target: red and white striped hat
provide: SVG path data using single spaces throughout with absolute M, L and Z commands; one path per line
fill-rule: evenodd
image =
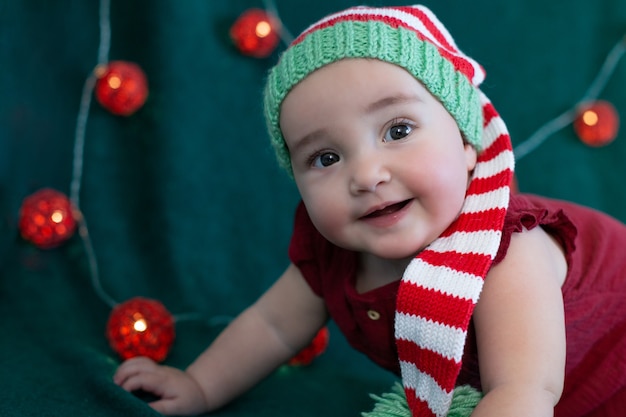
M 289 47 L 269 74 L 265 91 L 265 114 L 270 138 L 280 164 L 291 172 L 290 157 L 279 126 L 281 103 L 292 88 L 316 69 L 345 58 L 374 58 L 400 66 L 413 75 L 440 101 L 456 121 L 465 139 L 480 152 L 460 215 L 448 229 L 410 262 L 401 279 L 396 306 L 395 335 L 404 388 L 413 416 L 446 416 L 459 372 L 469 323 L 483 286 L 483 282 L 499 247 L 504 219 L 508 204 L 514 161 L 509 135 L 504 123 L 488 99 L 478 88 L 486 74 L 478 63 L 461 52 L 444 26 L 428 8 L 417 5 L 413 6 L 374 8 L 356 7 L 327 16 L 304 31 Z

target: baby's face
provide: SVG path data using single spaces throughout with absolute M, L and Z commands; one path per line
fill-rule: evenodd
M 438 237 L 458 215 L 463 204 L 470 173 L 476 162 L 476 151 L 469 145 L 465 145 L 455 121 L 441 104 L 410 74 L 400 67 L 377 60 L 346 59 L 318 69 L 306 78 L 289 93 L 282 104 L 280 124 L 290 154 L 295 180 L 313 223 L 324 236 L 336 245 L 359 252 L 371 253 L 382 258 L 399 259 L 413 256 Z

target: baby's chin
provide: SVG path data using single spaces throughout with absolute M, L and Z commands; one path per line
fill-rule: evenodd
M 402 250 L 403 251 L 357 251 L 363 256 L 368 256 L 372 257 L 377 258 L 382 261 L 388 262 L 395 265 L 397 269 L 397 267 L 401 266 L 406 267 L 414 258 L 418 256 L 421 250 L 414 251 L 414 252 Z
M 338 238 L 334 233 L 325 233 L 322 231 L 319 232 L 331 243 L 343 249 L 365 255 L 369 255 L 384 260 L 395 261 L 409 261 L 414 258 L 425 249 L 425 246 L 416 245 L 412 248 L 410 244 L 396 245 L 389 245 L 372 243 L 365 240 L 344 239 Z
M 372 254 L 380 258 L 385 259 L 392 261 L 400 261 L 404 260 L 408 262 L 420 254 L 425 248 L 425 246 L 417 246 L 413 248 L 404 245 L 401 247 L 397 247 L 375 248 L 372 250 Z
M 418 256 L 421 251 L 406 254 L 402 253 L 403 254 L 398 254 L 395 256 L 390 256 L 392 255 L 381 257 L 382 258 L 395 263 L 400 264 L 404 263 L 407 267 L 410 262 L 411 261 Z

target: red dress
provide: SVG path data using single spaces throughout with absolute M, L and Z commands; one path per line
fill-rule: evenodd
M 567 354 L 564 392 L 555 410 L 555 417 L 622 417 L 626 415 L 626 226 L 605 214 L 570 203 L 531 195 L 515 194 L 511 199 L 504 226 L 502 242 L 494 263 L 499 262 L 506 254 L 512 233 L 540 226 L 560 242 L 565 251 L 568 271 L 562 290 L 564 299 L 567 345 Z M 399 280 L 361 294 L 356 291 L 356 254 L 333 245 L 320 235 L 311 222 L 302 203 L 296 211 L 295 226 L 289 250 L 290 259 L 298 267 L 314 292 L 325 300 L 329 313 L 352 347 L 365 354 L 377 364 L 399 375 L 399 369 L 394 334 L 395 302 Z M 458 385 L 468 383 L 480 389 L 477 353 L 473 331 L 470 329 Z

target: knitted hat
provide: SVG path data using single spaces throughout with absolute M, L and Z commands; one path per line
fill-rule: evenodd
M 508 203 L 514 163 L 510 140 L 506 127 L 488 99 L 478 88 L 485 75 L 483 68 L 459 50 L 447 30 L 428 8 L 419 6 L 377 8 L 355 7 L 326 17 L 306 29 L 289 47 L 269 74 L 265 91 L 265 112 L 270 138 L 280 164 L 291 172 L 289 152 L 282 135 L 279 123 L 281 104 L 291 89 L 316 69 L 345 58 L 374 58 L 400 66 L 413 75 L 437 98 L 454 118 L 465 139 L 480 152 L 460 215 L 446 231 L 411 261 L 401 278 L 396 305 L 395 335 L 403 383 L 409 406 L 414 416 L 446 416 L 459 371 L 469 322 L 482 288 L 484 278 L 500 245 L 501 232 Z

